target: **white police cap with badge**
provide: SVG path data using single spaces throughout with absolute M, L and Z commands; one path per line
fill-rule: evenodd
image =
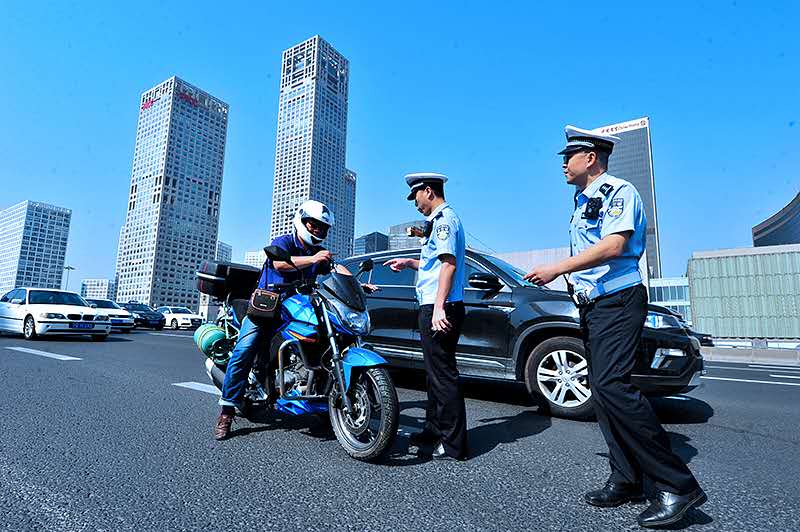
M 437 173 L 424 172 L 422 173 L 415 173 L 407 174 L 405 177 L 406 182 L 410 189 L 407 200 L 415 200 L 416 192 L 419 190 L 430 184 L 439 182 L 439 183 L 444 184 L 449 179 L 445 175 Z
M 614 145 L 622 139 L 612 135 L 603 134 L 569 125 L 565 126 L 565 133 L 567 140 L 567 144 L 557 155 L 565 155 L 584 150 L 598 150 L 612 153 Z

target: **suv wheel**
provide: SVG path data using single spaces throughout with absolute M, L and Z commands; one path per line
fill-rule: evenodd
M 554 337 L 544 341 L 535 347 L 528 358 L 525 369 L 525 380 L 528 390 L 535 398 L 539 398 L 552 415 L 572 419 L 587 419 L 593 416 L 593 407 L 588 379 L 588 365 L 582 341 L 572 337 Z

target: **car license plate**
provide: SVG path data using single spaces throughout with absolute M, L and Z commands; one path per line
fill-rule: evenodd
M 70 323 L 68 328 L 77 329 L 92 329 L 94 328 L 94 324 L 90 323 Z

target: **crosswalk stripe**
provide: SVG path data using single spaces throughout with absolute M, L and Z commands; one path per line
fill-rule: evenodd
M 22 347 L 5 347 L 6 349 L 40 356 L 54 359 L 64 361 L 82 360 L 82 358 L 69 356 L 60 354 L 43 351 Z
M 217 395 L 221 395 L 221 392 L 214 386 L 209 384 L 194 382 L 182 382 L 180 383 L 173 383 L 173 387 L 174 386 L 200 391 L 205 393 Z

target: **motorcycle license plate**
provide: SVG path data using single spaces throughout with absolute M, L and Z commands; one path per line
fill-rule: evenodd
M 90 323 L 70 323 L 68 328 L 75 329 L 92 329 L 94 328 L 94 324 Z

